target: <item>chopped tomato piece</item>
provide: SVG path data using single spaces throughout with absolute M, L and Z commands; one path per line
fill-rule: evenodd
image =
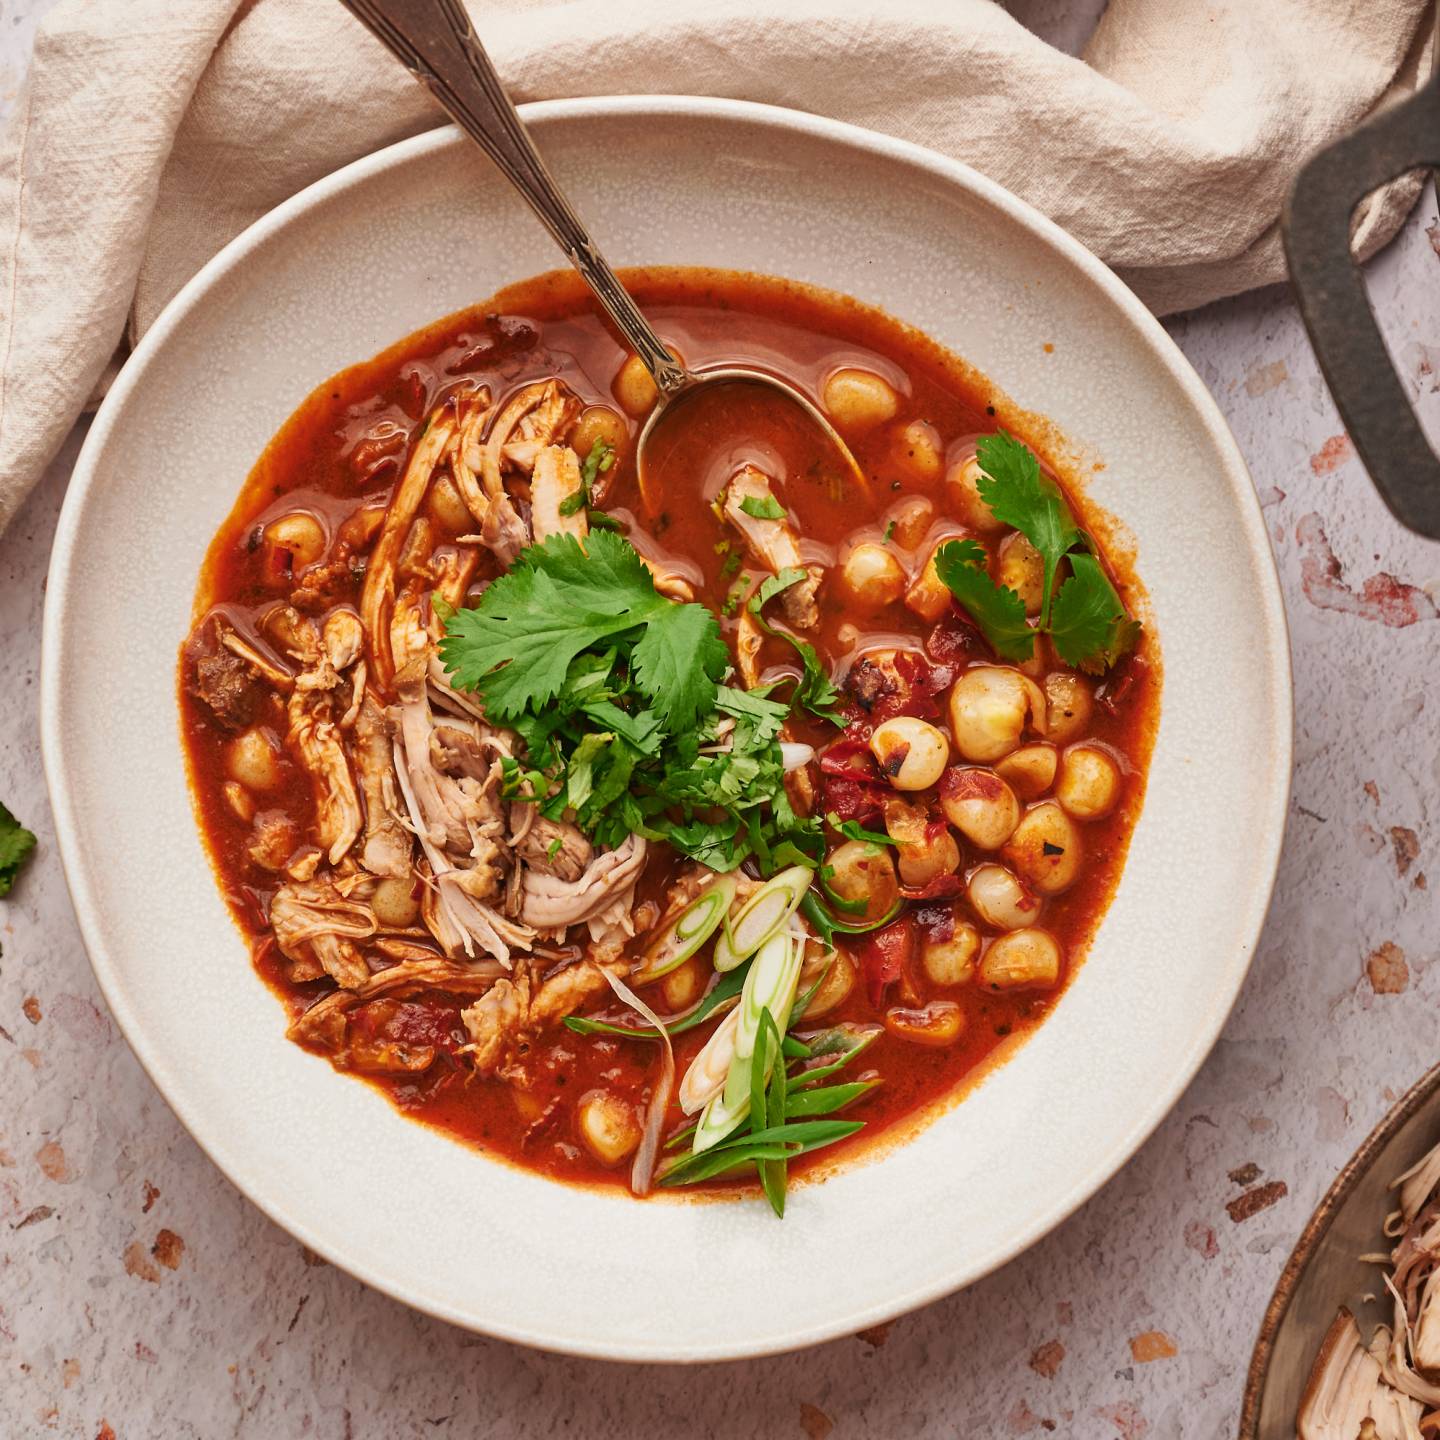
M 865 938 L 860 950 L 861 967 L 867 996 L 872 1006 L 878 1009 L 884 1004 L 886 993 L 891 986 L 900 980 L 913 961 L 915 946 L 914 924 L 909 916 L 904 916 Z

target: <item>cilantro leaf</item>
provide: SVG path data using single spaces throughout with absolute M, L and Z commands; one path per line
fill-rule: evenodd
M 582 486 L 588 492 L 600 474 L 608 472 L 615 463 L 615 448 L 602 438 L 596 438 L 581 467 Z
M 37 843 L 35 835 L 23 827 L 12 813 L 0 802 L 0 898 L 9 893 L 21 869 L 29 858 Z
M 881 845 L 898 846 L 898 842 L 892 839 L 888 834 L 867 829 L 854 820 L 841 820 L 837 814 L 831 812 L 826 815 L 826 823 L 848 839 Z
M 768 493 L 762 496 L 745 496 L 739 501 L 740 509 L 746 514 L 757 519 L 781 520 L 786 517 L 786 512 L 772 494 Z
M 1050 630 L 1056 652 L 1066 664 L 1099 674 L 1135 646 L 1140 630 L 1139 623 L 1129 618 L 1120 597 L 1094 554 L 1078 551 L 1069 557 L 1072 573 L 1056 596 Z
M 985 551 L 975 540 L 946 541 L 935 554 L 936 573 L 958 601 L 974 619 L 997 654 L 1012 661 L 1026 661 L 1033 655 L 1035 631 L 1028 625 L 1024 603 L 1016 592 L 996 584 L 987 573 Z
M 799 567 L 785 567 L 777 574 L 767 577 L 749 599 L 748 608 L 767 635 L 784 640 L 796 650 L 802 665 L 802 675 L 791 701 L 836 724 L 844 724 L 843 720 L 834 709 L 841 699 L 828 672 L 812 645 L 789 632 L 769 625 L 761 616 L 764 605 L 787 588 L 807 578 L 807 572 Z
M 771 599 L 789 587 L 807 578 L 807 572 L 799 567 L 784 567 L 778 573 L 766 577 L 748 602 L 748 607 L 752 614 L 759 615 L 764 606 Z
M 487 588 L 475 608 L 450 615 L 440 654 L 456 685 L 479 692 L 488 714 L 513 728 L 526 745 L 525 757 L 503 763 L 502 794 L 534 800 L 548 819 L 571 818 L 601 847 L 613 847 L 632 834 L 668 842 L 678 851 L 723 872 L 752 857 L 765 873 L 824 848 L 820 821 L 797 817 L 786 796 L 779 732 L 792 707 L 771 698 L 768 687 L 748 692 L 719 684 L 730 664 L 716 618 L 703 606 L 677 604 L 657 594 L 649 572 L 626 539 L 598 530 L 582 548 L 572 536 L 555 536 L 522 552 L 509 572 Z M 828 679 L 816 658 L 812 691 Z M 778 588 L 803 576 L 798 570 Z
M 1017 596 L 994 585 L 987 574 L 982 550 L 970 541 L 968 574 L 953 566 L 940 576 L 981 627 L 998 654 L 1010 659 L 1029 659 L 1035 633 L 1050 633 L 1057 653 L 1065 663 L 1099 674 L 1136 645 L 1141 629 L 1140 623 L 1131 619 L 1097 557 L 1093 541 L 1078 526 L 1059 488 L 1044 475 L 1034 451 L 1003 430 L 977 442 L 978 494 L 998 520 L 1020 532 L 1039 553 L 1043 566 L 1043 592 L 1036 628 L 1022 634 L 1023 615 L 1016 621 Z M 1057 589 L 1056 580 L 1061 563 L 1069 559 L 1072 575 Z
M 728 657 L 714 617 L 701 605 L 678 605 L 660 595 L 637 552 L 623 537 L 603 530 L 591 536 L 585 549 L 572 534 L 556 534 L 522 552 L 509 572 L 489 586 L 476 607 L 453 616 L 440 647 L 441 657 L 456 686 L 478 692 L 494 719 L 513 722 L 529 706 L 543 706 L 559 695 L 574 660 L 589 647 L 639 631 L 633 654 L 637 682 L 672 727 L 689 723 L 713 702 L 714 688 Z
M 632 654 L 633 672 L 641 690 L 650 697 L 658 713 L 672 732 L 689 727 L 714 703 L 717 682 L 729 666 L 729 651 L 720 636 L 718 624 L 709 610 L 698 604 L 679 604 L 661 599 L 664 608 L 652 614 Z
M 1022 533 L 1041 555 L 1044 565 L 1044 600 L 1041 616 L 1042 627 L 1047 621 L 1057 564 L 1083 538 L 1059 489 L 1042 474 L 1035 452 L 1001 428 L 998 433 L 980 438 L 977 444 L 977 457 L 981 471 L 976 490 L 998 520 Z

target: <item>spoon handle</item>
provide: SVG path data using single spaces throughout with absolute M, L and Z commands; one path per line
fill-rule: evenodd
M 663 344 L 616 276 L 554 180 L 530 138 L 493 65 L 475 33 L 460 0 L 340 0 L 432 93 L 441 106 L 487 153 L 543 223 L 652 376 L 662 393 L 673 394 L 685 385 L 688 374 Z

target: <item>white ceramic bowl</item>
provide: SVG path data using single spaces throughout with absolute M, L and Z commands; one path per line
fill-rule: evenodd
M 312 386 L 431 320 L 559 262 L 545 235 L 486 162 L 446 129 L 385 150 L 306 190 L 238 237 L 181 292 L 137 349 L 94 422 L 61 516 L 46 602 L 42 710 L 45 759 L 64 861 L 87 948 L 113 1013 L 156 1084 L 213 1160 L 264 1211 L 324 1257 L 410 1305 L 480 1331 L 555 1350 L 624 1359 L 701 1360 L 779 1352 L 879 1322 L 969 1283 L 1043 1236 L 1121 1167 L 1175 1101 L 1215 1041 L 1245 974 L 1268 900 L 1283 828 L 1290 762 L 1289 654 L 1272 559 L 1244 464 L 1210 396 L 1160 326 L 1098 260 L 1033 210 L 967 168 L 914 146 L 795 112 L 715 100 L 636 98 L 545 103 L 526 108 L 540 146 L 616 263 L 695 263 L 781 274 L 852 294 L 926 330 L 1104 461 L 1091 493 L 1133 530 L 1165 657 L 1163 712 L 1145 803 L 1122 882 L 1088 961 L 1039 1032 L 963 1102 L 905 1146 L 795 1193 L 783 1224 L 761 1203 L 648 1203 L 561 1186 L 496 1163 L 398 1115 L 383 1097 L 294 1046 L 221 900 L 192 815 L 179 742 L 174 671 L 204 550 L 265 443 Z

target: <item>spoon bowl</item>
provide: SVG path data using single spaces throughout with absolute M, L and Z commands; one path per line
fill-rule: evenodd
M 764 385 L 790 399 L 814 424 L 838 456 L 847 474 L 865 488 L 867 479 L 848 446 L 815 402 L 796 386 L 761 369 L 734 365 L 698 371 L 688 370 L 657 335 L 614 272 L 545 165 L 459 0 L 340 0 L 433 95 L 467 135 L 489 155 L 554 238 L 655 382 L 659 396 L 637 440 L 636 466 L 645 503 L 654 508 L 655 485 L 647 488 L 645 455 L 649 439 L 673 404 L 711 386 L 740 383 Z
M 729 386 L 759 386 L 779 395 L 802 412 L 819 437 L 835 453 L 845 477 L 868 500 L 870 493 L 870 480 L 837 430 L 817 404 L 798 387 L 761 369 L 733 364 L 685 371 L 686 382 L 669 393 L 662 391 L 644 422 L 636 443 L 636 469 L 640 494 L 647 511 L 653 514 L 659 509 L 663 495 L 662 466 L 655 461 L 655 440 L 679 410 L 718 396 Z

